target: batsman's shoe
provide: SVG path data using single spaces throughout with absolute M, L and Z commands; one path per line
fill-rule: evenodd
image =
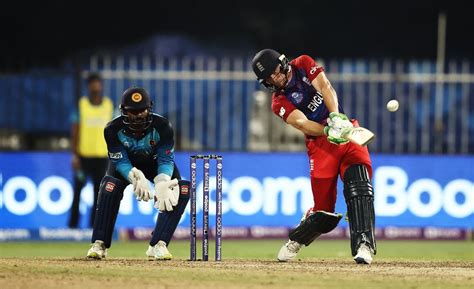
M 172 255 L 171 254 L 168 250 L 165 242 L 164 241 L 160 241 L 153 247 L 154 249 L 155 254 L 154 256 L 155 260 L 170 260 L 172 259 Z
M 91 248 L 89 249 L 87 254 L 87 258 L 91 259 L 95 259 L 99 260 L 107 257 L 107 250 L 105 246 L 103 241 L 98 240 L 93 243 Z
M 364 243 L 362 243 L 359 248 L 355 257 L 354 258 L 357 264 L 371 264 L 372 260 L 373 260 L 372 255 L 371 249 Z
M 280 262 L 284 262 L 292 260 L 297 254 L 302 247 L 305 245 L 301 244 L 297 243 L 299 242 L 289 240 L 285 245 L 283 245 L 278 254 L 277 258 Z

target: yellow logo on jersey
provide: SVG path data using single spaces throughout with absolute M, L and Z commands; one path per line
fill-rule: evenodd
M 142 95 L 139 93 L 133 93 L 131 98 L 133 98 L 131 99 L 135 102 L 140 102 L 142 99 Z

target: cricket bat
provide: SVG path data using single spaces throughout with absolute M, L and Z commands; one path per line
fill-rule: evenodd
M 375 138 L 375 134 L 369 130 L 365 128 L 361 127 L 354 127 L 343 137 L 347 139 L 351 142 L 357 144 L 361 146 L 365 146 L 369 144 Z

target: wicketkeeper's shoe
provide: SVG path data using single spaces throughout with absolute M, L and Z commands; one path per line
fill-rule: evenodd
M 354 258 L 357 264 L 371 264 L 372 260 L 373 260 L 372 256 L 372 252 L 369 246 L 368 246 L 364 243 L 362 243 L 359 248 L 355 257 Z
M 148 260 L 154 260 L 155 258 L 155 247 L 150 245 L 149 245 L 147 250 L 146 253 Z
M 153 247 L 154 249 L 154 256 L 155 260 L 170 260 L 172 259 L 172 255 L 168 250 L 165 242 L 164 241 L 160 241 Z
M 289 240 L 285 245 L 283 245 L 278 254 L 277 258 L 280 262 L 284 262 L 292 260 L 297 254 L 302 247 L 305 245 L 301 244 L 297 243 L 299 242 Z
M 99 260 L 107 257 L 107 249 L 105 246 L 104 242 L 99 240 L 96 240 L 95 243 L 93 243 L 91 248 L 89 249 L 87 254 L 87 258 L 91 259 L 95 259 Z

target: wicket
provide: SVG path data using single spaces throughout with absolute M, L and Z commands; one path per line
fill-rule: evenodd
M 216 245 L 215 252 L 215 261 L 221 261 L 222 241 L 221 243 L 222 233 L 222 156 L 218 155 L 192 155 L 190 159 L 191 188 L 190 193 L 191 207 L 190 218 L 191 222 L 190 227 L 191 242 L 190 255 L 190 261 L 196 261 L 196 247 L 197 227 L 196 223 L 197 219 L 196 214 L 196 203 L 197 171 L 197 160 L 202 158 L 203 162 L 203 215 L 203 229 L 202 252 L 202 261 L 208 261 L 209 255 L 209 177 L 210 160 L 216 160 L 216 228 L 215 241 Z

